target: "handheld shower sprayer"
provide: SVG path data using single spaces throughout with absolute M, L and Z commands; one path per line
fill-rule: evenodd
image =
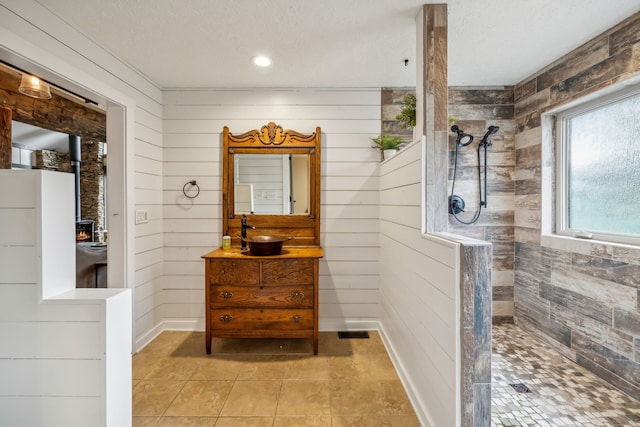
M 462 197 L 454 194 L 454 190 L 456 181 L 457 164 L 459 147 L 464 147 L 471 144 L 474 139 L 472 135 L 464 133 L 457 125 L 453 125 L 450 130 L 456 134 L 456 142 L 454 162 L 453 178 L 451 190 L 451 194 L 449 197 L 449 213 L 453 216 L 455 220 L 463 224 L 469 225 L 474 223 L 478 220 L 483 207 L 487 207 L 487 147 L 492 145 L 489 141 L 489 137 L 497 133 L 501 129 L 497 126 L 489 126 L 481 141 L 477 147 L 478 173 L 478 189 L 480 197 L 479 205 L 473 218 L 469 221 L 464 221 L 457 217 L 460 212 L 464 212 L 465 203 Z M 484 150 L 484 186 L 482 185 L 481 176 L 481 160 L 480 151 L 482 147 Z
M 497 126 L 492 125 L 488 127 L 488 131 L 485 135 L 485 137 L 492 135 L 498 132 L 500 128 Z
M 480 143 L 481 146 L 490 146 L 493 144 L 489 143 L 488 138 L 492 135 L 498 132 L 500 128 L 497 126 L 492 126 L 494 125 L 490 126 L 489 126 L 487 131 L 483 137 Z

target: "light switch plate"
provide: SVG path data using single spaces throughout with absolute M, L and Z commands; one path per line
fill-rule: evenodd
M 135 224 L 139 224 L 148 223 L 149 219 L 148 218 L 148 211 L 144 210 L 136 210 L 135 213 Z

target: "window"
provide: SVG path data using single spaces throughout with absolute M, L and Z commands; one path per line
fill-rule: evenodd
M 583 104 L 561 112 L 556 116 L 557 158 L 557 175 L 556 232 L 563 235 L 614 242 L 640 244 L 640 85 Z

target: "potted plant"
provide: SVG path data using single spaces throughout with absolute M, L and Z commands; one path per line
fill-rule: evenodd
M 380 150 L 383 156 L 383 160 L 393 157 L 397 152 L 401 144 L 404 144 L 405 142 L 402 138 L 396 137 L 391 137 L 386 134 L 382 134 L 377 137 L 370 139 L 375 143 L 371 148 L 376 148 Z
M 416 95 L 412 94 L 407 94 L 403 100 L 404 104 L 399 114 L 395 117 L 400 123 L 402 128 L 414 128 L 416 124 L 416 101 L 417 103 Z

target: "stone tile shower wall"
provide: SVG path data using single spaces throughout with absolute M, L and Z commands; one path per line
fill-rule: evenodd
M 637 14 L 570 53 L 536 75 L 515 86 L 516 150 L 515 273 L 515 319 L 517 324 L 537 333 L 565 355 L 640 400 L 640 249 L 636 248 L 584 242 L 580 244 L 571 243 L 562 249 L 543 245 L 547 240 L 541 238 L 541 221 L 552 215 L 550 208 L 542 210 L 542 171 L 552 168 L 554 158 L 543 156 L 541 114 L 561 105 L 626 79 L 640 74 L 640 14 Z
M 515 129 L 514 110 L 514 87 L 473 88 L 461 87 L 449 87 L 449 116 L 458 118 L 456 123 L 462 130 L 475 136 L 473 144 L 459 150 L 456 186 L 456 194 L 461 195 L 467 204 L 467 212 L 460 215 L 460 219 L 467 220 L 472 217 L 478 203 L 477 144 L 490 125 L 500 126 L 500 131 L 491 138 L 492 145 L 488 151 L 488 206 L 483 211 L 478 221 L 472 225 L 463 225 L 449 217 L 449 231 L 459 235 L 491 242 L 493 247 L 492 292 L 492 317 L 511 317 L 513 313 L 514 253 L 513 223 L 515 204 L 515 189 L 514 172 L 515 168 L 514 133 Z M 410 89 L 386 88 L 382 90 L 382 130 L 390 135 L 402 137 L 411 142 L 412 134 L 411 129 L 403 129 L 395 118 L 402 107 L 404 95 L 416 92 Z M 448 192 L 451 190 L 455 144 L 455 136 L 452 132 L 450 138 L 450 156 Z
M 396 118 L 404 105 L 404 97 L 409 94 L 415 94 L 415 89 L 383 88 L 381 91 L 381 116 L 382 120 L 381 127 L 381 132 L 387 134 L 392 137 L 399 137 L 411 143 L 413 136 L 413 130 L 410 128 L 403 128 L 400 123 Z
M 474 136 L 474 142 L 466 147 L 458 147 L 458 163 L 454 193 L 462 197 L 466 203 L 465 211 L 457 216 L 462 220 L 468 222 L 472 219 L 479 203 L 477 146 L 490 125 L 500 126 L 500 131 L 490 138 L 491 145 L 487 151 L 487 206 L 483 209 L 477 222 L 471 225 L 461 224 L 449 215 L 448 229 L 452 233 L 489 242 L 493 245 L 492 290 L 492 318 L 513 317 L 514 240 L 513 235 L 513 222 L 515 205 L 514 180 L 515 159 L 514 150 L 514 96 L 513 87 L 479 89 L 462 87 L 449 87 L 449 117 L 458 119 L 454 122 L 466 132 Z M 455 135 L 452 131 L 449 138 L 449 163 L 448 196 L 451 192 L 455 153 Z M 480 157 L 484 164 L 483 149 Z

